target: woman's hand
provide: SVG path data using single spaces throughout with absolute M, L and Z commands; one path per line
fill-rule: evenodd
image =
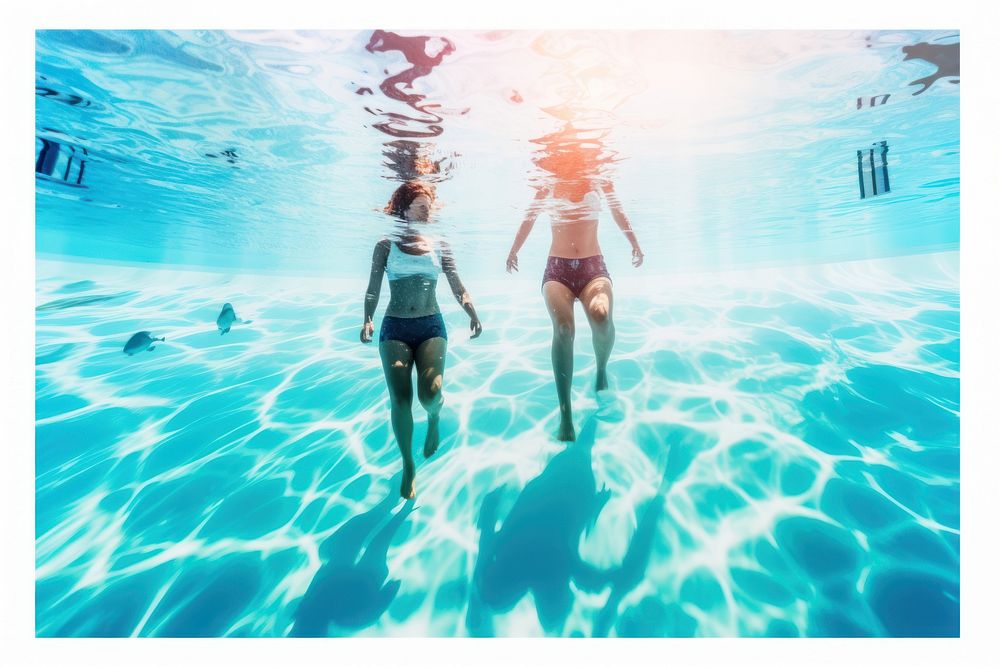
M 480 321 L 477 316 L 472 316 L 470 319 L 470 330 L 473 332 L 469 339 L 473 339 L 479 337 L 482 331 L 482 326 Z
M 518 262 L 516 253 L 512 252 L 508 256 L 506 263 L 506 272 L 510 273 L 518 270 Z
M 634 267 L 639 267 L 643 263 L 644 255 L 639 245 L 637 244 L 633 246 L 632 253 L 632 263 Z
M 370 320 L 364 323 L 360 335 L 360 339 L 362 343 L 370 343 L 372 339 L 374 331 L 374 327 L 373 322 Z

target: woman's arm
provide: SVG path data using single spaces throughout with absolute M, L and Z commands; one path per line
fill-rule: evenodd
M 609 180 L 603 182 L 601 188 L 603 192 L 614 220 L 629 242 L 632 248 L 633 264 L 637 267 L 642 264 L 643 258 L 643 254 L 631 225 L 622 208 L 616 193 L 612 182 Z
M 524 219 L 520 226 L 507 259 L 506 267 L 507 271 L 518 270 L 517 261 L 517 253 L 520 249 L 532 230 L 534 223 L 542 208 L 541 202 L 547 197 L 549 192 L 548 188 L 540 187 L 536 192 L 535 198 L 529 206 Z
M 470 316 L 470 328 L 473 332 L 472 339 L 480 335 L 482 327 L 470 296 L 459 277 L 451 248 L 447 243 L 442 242 L 442 270 L 446 276 L 454 296 L 463 309 Z
M 370 342 L 374 331 L 373 318 L 379 299 L 383 277 L 391 242 L 387 239 L 382 239 L 376 244 L 373 254 L 369 283 L 365 294 L 364 319 L 360 338 L 363 343 Z

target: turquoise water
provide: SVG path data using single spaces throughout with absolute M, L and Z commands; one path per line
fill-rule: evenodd
M 37 136 L 88 150 L 83 188 L 40 176 L 37 182 L 36 341 L 36 632 L 38 636 L 700 636 L 959 636 L 959 455 L 958 86 L 942 78 L 916 96 L 910 82 L 935 73 L 928 61 L 902 60 L 903 45 L 957 43 L 953 32 L 807 33 L 448 33 L 453 48 L 410 88 L 440 106 L 417 109 L 383 94 L 379 82 L 410 67 L 397 53 L 366 49 L 374 33 L 40 32 L 37 39 Z M 439 159 L 437 229 L 449 238 L 485 329 L 480 339 L 468 340 L 468 321 L 442 284 L 438 295 L 449 332 L 440 451 L 417 467 L 415 503 L 398 499 L 400 465 L 377 348 L 357 342 L 372 245 L 390 225 L 377 211 L 392 190 L 398 152 L 382 120 L 440 131 L 420 148 Z M 573 401 L 578 441 L 556 442 L 558 412 L 550 362 L 551 325 L 537 289 L 549 235 L 543 217 L 520 256 L 521 274 L 503 274 L 503 260 L 540 173 L 537 139 L 564 128 L 566 114 L 590 133 L 647 255 L 643 268 L 629 267 L 628 248 L 605 209 L 599 235 L 614 282 L 617 339 L 609 367 L 616 400 L 596 401 L 590 331 L 577 326 Z M 893 190 L 872 199 L 859 199 L 855 151 L 887 139 Z M 121 348 L 137 330 L 166 338 L 151 351 L 126 357 Z M 220 337 L 215 321 L 225 301 L 246 321 Z M 885 105 L 857 108 L 855 98 L 891 93 Z M 417 407 L 413 442 L 419 451 L 426 421 Z
M 468 340 L 458 308 L 444 308 L 451 334 L 440 454 L 418 466 L 416 505 L 398 500 L 398 455 L 391 434 L 377 350 L 357 342 L 357 309 L 363 285 L 71 266 L 73 277 L 90 276 L 86 284 L 55 277 L 68 267 L 41 266 L 37 323 L 37 628 L 40 636 L 396 635 L 839 636 L 955 635 L 958 631 L 958 257 L 948 254 L 856 265 L 834 265 L 789 273 L 703 277 L 658 289 L 620 290 L 618 343 L 610 366 L 621 404 L 596 418 L 589 332 L 578 333 L 574 395 L 580 440 L 568 448 L 553 439 L 559 416 L 549 366 L 550 326 L 532 283 L 478 296 L 486 328 L 480 340 Z M 254 322 L 220 338 L 213 322 L 223 293 Z M 141 326 L 167 338 L 152 351 L 126 358 L 121 342 Z M 425 421 L 418 417 L 414 440 L 421 443 Z

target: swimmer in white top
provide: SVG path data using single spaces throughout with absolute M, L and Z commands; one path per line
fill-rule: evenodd
M 436 298 L 437 275 L 444 273 L 455 297 L 470 317 L 471 338 L 481 335 L 482 327 L 470 297 L 460 280 L 449 244 L 435 241 L 425 233 L 435 196 L 432 185 L 410 180 L 396 189 L 384 211 L 403 221 L 405 225 L 398 242 L 383 237 L 375 246 L 369 284 L 366 294 L 364 320 L 360 338 L 363 343 L 371 342 L 374 331 L 373 317 L 379 298 L 383 274 L 389 274 L 390 299 L 380 331 L 379 348 L 390 398 L 392 427 L 403 459 L 403 474 L 400 493 L 403 498 L 415 498 L 414 484 L 415 468 L 412 452 L 412 368 L 416 363 L 418 396 L 429 417 L 424 449 L 425 459 L 433 455 L 439 444 L 439 418 L 443 400 L 442 390 L 448 334 Z

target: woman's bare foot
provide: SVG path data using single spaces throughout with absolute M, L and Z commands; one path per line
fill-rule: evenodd
M 437 450 L 439 443 L 439 428 L 440 414 L 432 416 L 428 415 L 428 423 L 424 446 L 424 455 L 425 459 L 431 457 Z
M 595 391 L 599 392 L 605 390 L 609 388 L 609 384 L 608 377 L 606 369 L 605 370 L 597 372 L 596 380 Z
M 575 430 L 572 422 L 572 418 L 564 416 L 561 420 L 557 439 L 560 441 L 575 441 L 576 437 Z
M 405 499 L 413 499 L 415 496 L 414 484 L 415 472 L 415 467 L 413 463 L 404 463 L 401 485 L 400 489 L 401 497 Z

